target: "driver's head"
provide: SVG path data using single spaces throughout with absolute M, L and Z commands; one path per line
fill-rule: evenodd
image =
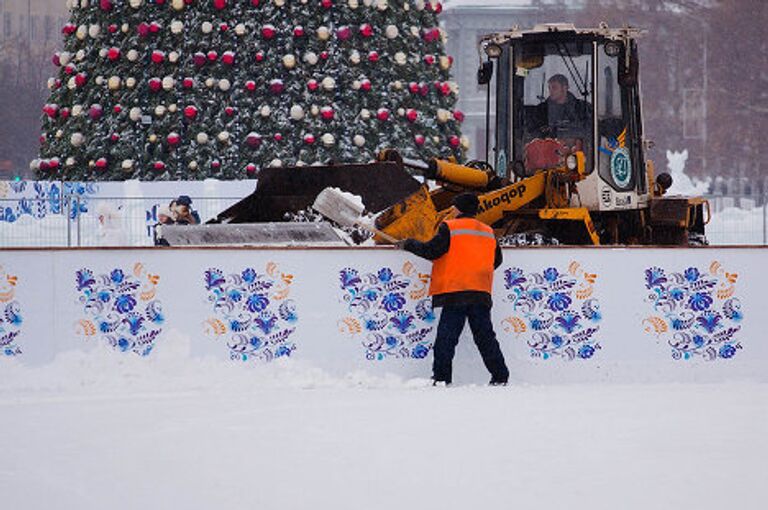
M 567 101 L 568 97 L 569 83 L 567 78 L 561 74 L 557 74 L 548 79 L 549 100 L 558 104 L 563 104 Z

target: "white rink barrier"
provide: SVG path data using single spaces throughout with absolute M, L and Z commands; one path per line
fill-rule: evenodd
M 232 363 L 262 365 L 289 357 L 337 374 L 360 370 L 379 375 L 391 373 L 404 377 L 429 377 L 439 310 L 433 311 L 427 294 L 430 264 L 408 253 L 387 248 L 329 249 L 156 249 L 0 249 L 0 371 L 9 358 L 26 365 L 46 365 L 60 353 L 76 350 L 109 349 L 114 356 L 151 357 L 162 351 L 168 338 L 187 337 L 190 348 L 178 356 L 215 357 Z M 594 381 L 629 382 L 679 381 L 768 380 L 768 345 L 765 334 L 768 250 L 759 248 L 680 249 L 676 248 L 505 248 L 503 265 L 495 272 L 493 322 L 514 381 L 536 383 Z M 466 326 L 454 366 L 455 382 L 483 383 L 488 378 Z

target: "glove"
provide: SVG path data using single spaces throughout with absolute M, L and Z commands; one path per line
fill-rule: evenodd
M 394 248 L 400 250 L 405 250 L 405 247 L 407 240 L 401 240 L 394 243 Z

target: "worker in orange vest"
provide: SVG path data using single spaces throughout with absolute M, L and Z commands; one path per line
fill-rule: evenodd
M 491 227 L 475 219 L 479 206 L 479 199 L 471 193 L 461 193 L 454 198 L 453 205 L 458 211 L 457 218 L 441 223 L 435 236 L 425 243 L 411 238 L 398 242 L 396 246 L 418 256 L 433 261 L 430 290 L 433 308 L 443 307 L 434 346 L 433 385 L 447 385 L 452 383 L 452 362 L 460 335 L 467 320 L 485 365 L 491 374 L 490 385 L 507 385 L 509 372 L 494 331 L 491 316 L 493 271 L 502 263 L 502 253 Z

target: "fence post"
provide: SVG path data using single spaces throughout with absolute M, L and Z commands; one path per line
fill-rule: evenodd
M 67 247 L 72 247 L 71 216 L 71 197 L 62 193 L 63 201 L 63 212 L 66 216 L 67 238 Z
M 76 217 L 77 239 L 77 246 L 81 248 L 81 215 L 80 200 L 80 196 L 77 196 L 75 200 L 76 200 Z

